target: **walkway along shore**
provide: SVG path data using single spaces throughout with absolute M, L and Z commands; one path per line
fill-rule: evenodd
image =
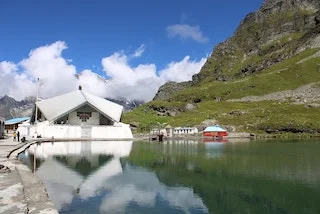
M 33 139 L 28 139 L 24 143 L 13 141 L 13 137 L 2 139 L 0 139 L 0 165 L 5 166 L 0 169 L 0 214 L 24 214 L 28 213 L 33 214 L 59 214 L 53 203 L 49 198 L 44 185 L 38 177 L 25 165 L 17 159 L 18 155 L 23 152 L 31 145 L 37 143 L 65 141 L 101 141 L 134 140 L 132 139 L 89 139 L 84 138 L 66 139 L 41 138 Z
M 36 175 L 26 166 L 20 162 L 17 158 L 18 153 L 21 152 L 30 145 L 35 142 L 35 140 L 24 143 L 17 142 L 10 138 L 0 139 L 0 164 L 4 166 L 4 167 L 0 169 L 0 214 L 28 214 L 26 213 L 34 214 L 59 214 L 53 203 L 49 198 L 44 185 Z

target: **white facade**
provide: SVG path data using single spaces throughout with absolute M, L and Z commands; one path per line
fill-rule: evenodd
M 131 139 L 133 138 L 131 130 L 128 124 L 119 123 L 115 125 L 111 126 L 98 126 L 100 125 L 92 126 L 70 125 L 66 124 L 62 125 L 50 124 L 47 120 L 36 125 L 25 124 L 21 124 L 18 129 L 21 136 L 30 136 L 34 138 L 38 136 L 42 138 L 65 139 L 71 139 L 69 138 L 80 139 L 88 139 L 105 140 L 126 139 Z
M 174 128 L 173 133 L 176 135 L 193 134 L 194 134 L 198 133 L 198 129 L 194 127 L 176 127 L 178 128 Z
M 160 128 L 155 128 L 151 130 L 150 133 L 150 134 L 159 135 L 157 134 L 162 134 L 166 136 L 167 136 L 167 130 L 165 128 L 159 129 Z
M 161 129 L 155 128 L 151 130 L 150 134 L 154 134 L 156 135 L 162 133 L 164 136 L 169 137 L 173 137 L 175 135 L 185 135 L 194 134 L 198 133 L 198 129 L 194 127 L 179 127 L 175 128 L 163 128 Z

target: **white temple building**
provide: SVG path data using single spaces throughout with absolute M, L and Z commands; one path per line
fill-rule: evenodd
M 100 140 L 131 139 L 133 138 L 131 130 L 128 124 L 121 123 L 120 121 L 123 109 L 123 106 L 117 104 L 107 100 L 87 93 L 81 90 L 81 86 L 78 90 L 70 93 L 36 102 L 30 121 L 19 125 L 19 129 L 21 136 L 25 136 L 60 139 L 96 139 Z

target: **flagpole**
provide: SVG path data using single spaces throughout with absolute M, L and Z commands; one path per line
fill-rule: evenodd
M 39 78 L 37 78 L 37 83 L 36 98 L 36 102 L 38 101 L 39 86 Z M 36 107 L 35 112 L 35 123 L 37 123 L 38 112 L 38 108 L 36 103 L 35 102 L 35 109 Z

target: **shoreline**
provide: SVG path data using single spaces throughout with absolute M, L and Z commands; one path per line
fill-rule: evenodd
M 239 132 L 230 132 L 228 136 L 221 139 L 226 140 L 228 140 L 226 141 L 237 139 L 248 139 L 252 140 L 271 139 L 315 139 L 320 138 L 320 133 L 318 134 L 295 133 L 267 134 Z M 200 134 L 194 134 L 192 135 L 178 135 L 171 137 L 164 137 L 163 140 L 196 140 L 200 141 L 205 140 L 203 141 L 209 140 L 213 140 L 218 141 L 222 138 L 204 137 Z M 134 136 L 133 140 L 148 141 L 158 141 L 158 137 L 156 140 L 151 140 L 152 135 L 151 135 L 147 133 L 136 133 L 132 135 Z
M 24 143 L 13 141 L 11 137 L 3 139 L 0 139 L 0 164 L 6 166 L 10 169 L 9 172 L 0 172 L 0 192 L 2 196 L 0 199 L 0 213 L 8 214 L 15 213 L 31 213 L 38 214 L 43 213 L 54 214 L 58 213 L 53 202 L 52 202 L 47 193 L 45 185 L 43 183 L 35 173 L 25 165 L 17 158 L 20 153 L 24 151 L 31 145 L 37 143 L 48 143 L 62 141 L 71 141 L 75 139 L 44 139 L 39 138 L 33 139 L 29 139 Z M 320 134 L 313 135 L 299 134 L 284 135 L 284 134 L 279 135 L 261 134 L 253 135 L 249 133 L 232 133 L 229 137 L 223 138 L 224 142 L 231 142 L 246 141 L 266 139 L 320 139 Z M 203 138 L 201 134 L 194 135 L 178 136 L 171 138 L 164 138 L 163 141 L 186 141 L 190 140 L 199 141 L 204 139 L 213 140 L 212 138 Z M 134 138 L 129 141 L 140 141 L 158 142 L 158 140 L 150 141 L 150 134 L 134 134 Z M 96 139 L 76 139 L 78 141 L 93 141 Z M 222 139 L 215 139 L 216 142 Z
M 0 202 L 0 213 L 5 214 L 17 213 L 26 214 L 26 213 L 39 214 L 43 213 L 50 214 L 58 214 L 54 204 L 48 196 L 45 186 L 35 173 L 34 173 L 15 156 L 7 157 L 9 153 L 14 153 L 13 150 L 17 151 L 24 147 L 27 143 L 21 143 L 13 140 L 11 136 L 10 138 L 0 139 L 0 164 L 5 166 L 6 170 L 1 171 L 0 176 L 0 191 L 1 195 Z

